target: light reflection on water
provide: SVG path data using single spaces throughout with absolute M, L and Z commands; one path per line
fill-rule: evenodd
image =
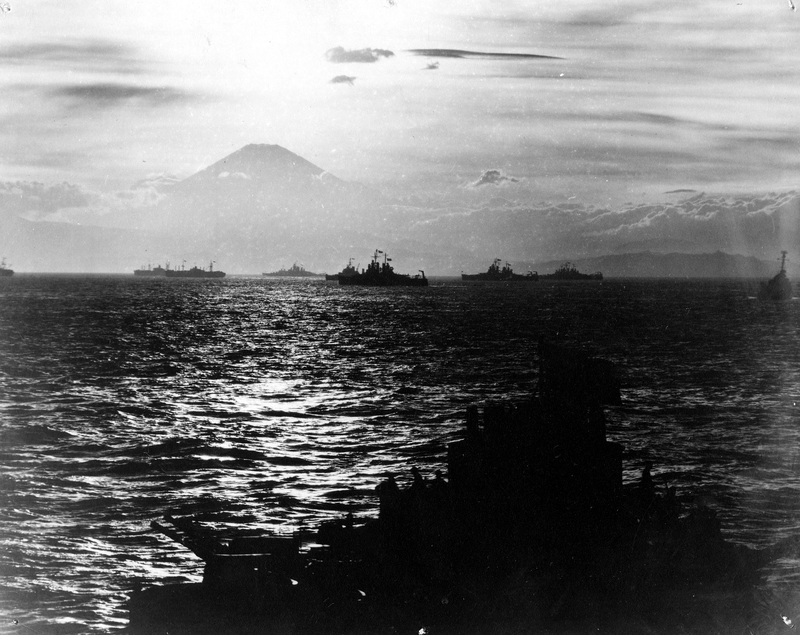
M 123 599 L 138 582 L 198 579 L 201 571 L 193 554 L 150 531 L 149 523 L 166 512 L 195 514 L 217 528 L 289 531 L 350 510 L 359 515 L 374 514 L 374 486 L 390 471 L 405 479 L 412 463 L 428 474 L 443 464 L 447 443 L 458 435 L 465 405 L 490 399 L 520 399 L 530 393 L 536 374 L 534 354 L 538 335 L 557 336 L 618 362 L 624 373 L 624 406 L 609 412 L 609 435 L 626 446 L 626 480 L 636 479 L 646 458 L 655 461 L 655 481 L 676 486 L 683 500 L 698 496 L 719 510 L 727 536 L 742 543 L 764 546 L 795 535 L 800 504 L 800 434 L 797 424 L 800 385 L 798 301 L 781 307 L 759 305 L 745 285 L 734 282 L 605 281 L 601 284 L 475 285 L 447 282 L 424 289 L 352 289 L 319 282 L 242 279 L 191 282 L 105 278 L 22 276 L 0 284 L 0 575 L 0 609 L 37 633 L 79 633 L 111 630 L 124 623 Z M 796 579 L 799 550 L 784 555 L 772 575 L 781 584 Z M 26 632 L 0 623 L 0 632 Z

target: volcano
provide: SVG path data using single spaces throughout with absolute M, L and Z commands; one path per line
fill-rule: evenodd
M 153 222 L 153 229 L 178 230 L 196 235 L 217 236 L 262 230 L 315 232 L 332 227 L 347 225 L 372 205 L 379 203 L 380 195 L 366 187 L 340 179 L 279 145 L 249 144 L 169 188 Z
M 249 144 L 177 184 L 177 191 L 190 191 L 194 189 L 216 189 L 233 185 L 241 185 L 253 188 L 270 188 L 279 192 L 295 193 L 299 189 L 310 187 L 319 190 L 327 188 L 344 186 L 345 182 L 331 175 L 324 170 L 279 145 L 261 144 Z

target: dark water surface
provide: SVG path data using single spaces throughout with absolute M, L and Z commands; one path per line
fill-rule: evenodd
M 609 411 L 609 437 L 625 444 L 626 478 L 636 479 L 646 458 L 654 461 L 656 483 L 675 485 L 684 501 L 699 498 L 719 511 L 727 537 L 736 542 L 763 547 L 800 534 L 800 300 L 780 306 L 758 304 L 750 284 L 734 281 L 653 281 L 609 280 L 599 283 L 480 284 L 441 280 L 426 288 L 375 289 L 344 287 L 319 281 L 234 278 L 210 281 L 139 279 L 130 277 L 18 275 L 0 282 L 0 634 L 107 633 L 127 624 L 124 600 L 137 583 L 198 580 L 203 569 L 196 556 L 150 530 L 149 523 L 168 512 L 196 514 L 217 527 L 261 528 L 288 533 L 351 510 L 358 516 L 375 514 L 374 487 L 389 470 L 406 474 L 413 463 L 426 473 L 443 466 L 447 443 L 459 433 L 465 405 L 492 399 L 518 399 L 530 394 L 536 379 L 535 349 L 538 335 L 556 337 L 619 363 L 623 372 L 623 406 Z M 770 584 L 793 584 L 800 574 L 800 551 L 787 548 L 771 574 Z

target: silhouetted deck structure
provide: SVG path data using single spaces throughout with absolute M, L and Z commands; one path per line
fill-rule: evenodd
M 241 536 L 222 541 L 189 519 L 167 519 L 171 526 L 153 526 L 194 550 L 206 563 L 203 584 L 152 588 L 135 595 L 131 602 L 131 633 L 149 633 L 155 624 L 174 633 L 257 633 L 268 623 L 300 633 L 388 632 L 389 627 L 414 633 L 423 625 L 454 633 L 483 624 L 507 623 L 512 628 L 535 628 L 574 618 L 596 624 L 630 614 L 636 619 L 661 615 L 666 592 L 685 595 L 682 616 L 669 615 L 671 634 L 680 619 L 696 619 L 715 602 L 733 602 L 740 611 L 758 565 L 757 555 L 724 542 L 714 511 L 702 508 L 682 510 L 673 491 L 654 487 L 648 463 L 640 485 L 622 487 L 623 446 L 607 440 L 603 406 L 621 404 L 620 381 L 615 364 L 541 339 L 539 346 L 539 378 L 537 392 L 520 404 L 493 402 L 467 408 L 463 438 L 448 446 L 447 477 L 438 471 L 433 478 L 412 467 L 410 485 L 401 488 L 392 474 L 377 487 L 379 510 L 378 519 L 355 519 L 352 515 L 322 524 L 314 540 L 321 545 L 302 552 L 299 537 Z M 727 595 L 708 597 L 724 584 Z

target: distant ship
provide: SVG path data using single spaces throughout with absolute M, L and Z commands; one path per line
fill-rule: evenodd
M 350 258 L 347 265 L 343 269 L 341 272 L 334 274 L 326 274 L 326 281 L 338 281 L 342 277 L 350 277 L 358 273 L 357 268 L 352 266 L 352 258 Z
M 275 272 L 262 273 L 262 276 L 267 277 L 322 277 L 324 274 L 310 272 L 305 270 L 302 264 L 298 266 L 295 262 L 290 269 L 281 269 Z
M 7 266 L 5 256 L 0 261 L 0 277 L 9 277 L 14 275 L 14 270 Z
M 186 270 L 183 266 L 179 269 L 174 270 L 170 269 L 165 269 L 165 276 L 169 278 L 223 278 L 226 274 L 222 271 L 213 271 L 213 260 L 209 265 L 208 270 L 194 266 L 190 269 Z
M 781 269 L 775 276 L 766 283 L 762 283 L 758 296 L 760 300 L 769 301 L 784 301 L 792 298 L 792 287 L 790 282 L 787 277 L 785 270 L 785 262 L 787 251 L 782 251 Z
M 507 261 L 501 270 L 500 265 L 501 259 L 495 259 L 486 272 L 477 274 L 462 274 L 462 281 L 526 281 L 533 282 L 538 281 L 538 272 L 531 271 L 526 274 L 515 274 Z
M 390 264 L 391 260 L 386 253 L 380 250 L 376 250 L 372 260 L 368 265 L 367 269 L 350 276 L 339 276 L 339 285 L 377 286 L 428 286 L 428 280 L 425 276 L 424 271 L 420 270 L 421 275 L 397 274 Z M 383 263 L 379 262 L 379 254 L 383 254 Z
M 555 280 L 603 280 L 603 275 L 600 271 L 589 274 L 579 272 L 570 262 L 565 262 L 562 266 L 557 269 L 553 274 L 544 274 L 540 277 L 544 279 Z
M 169 266 L 168 264 L 166 269 L 160 265 L 153 267 L 148 263 L 147 268 L 143 265 L 141 269 L 134 270 L 134 276 L 155 277 L 164 277 Z

